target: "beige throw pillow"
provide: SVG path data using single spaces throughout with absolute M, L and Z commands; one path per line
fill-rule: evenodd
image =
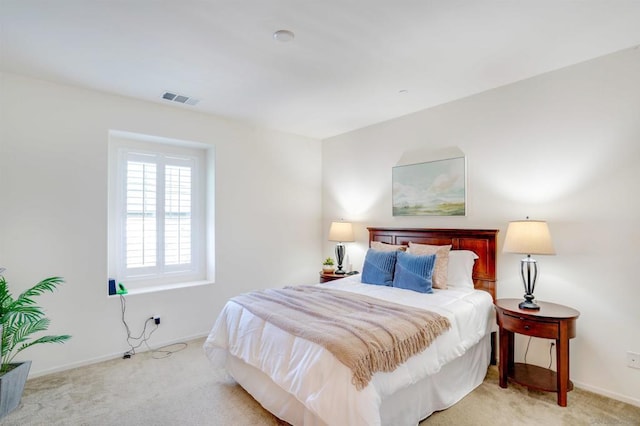
M 372 241 L 371 244 L 371 248 L 375 250 L 382 251 L 394 251 L 398 250 L 402 251 L 406 251 L 407 247 L 408 246 L 401 245 L 397 245 L 389 244 L 377 241 Z
M 443 289 L 447 288 L 448 267 L 449 261 L 449 253 L 452 245 L 439 246 L 435 245 L 418 244 L 409 242 L 409 248 L 408 253 L 416 255 L 425 255 L 436 254 L 436 260 L 432 280 L 434 288 Z

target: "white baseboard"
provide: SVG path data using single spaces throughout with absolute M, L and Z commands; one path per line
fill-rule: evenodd
M 633 398 L 597 387 L 573 380 L 572 381 L 576 387 L 590 392 L 623 402 L 635 406 L 640 407 L 640 400 Z
M 123 354 L 127 349 L 97 357 L 62 365 L 54 368 L 38 371 L 30 371 L 28 378 L 29 379 L 40 377 L 59 372 L 94 364 L 115 359 L 122 358 Z M 208 336 L 208 331 L 206 332 L 200 333 L 190 336 L 188 336 L 152 345 L 152 349 L 155 349 L 178 343 L 186 342 Z M 147 352 L 149 350 L 145 347 L 136 350 L 137 353 Z

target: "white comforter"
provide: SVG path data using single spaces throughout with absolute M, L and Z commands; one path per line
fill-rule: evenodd
M 224 368 L 227 352 L 264 372 L 277 384 L 288 392 L 329 425 L 365 424 L 380 425 L 380 406 L 382 398 L 439 371 L 443 365 L 462 355 L 491 331 L 495 321 L 492 299 L 487 292 L 470 289 L 458 289 L 436 290 L 434 294 L 422 294 L 407 290 L 360 283 L 360 276 L 354 276 L 321 285 L 430 310 L 447 317 L 451 323 L 451 329 L 436 339 L 426 350 L 410 359 L 391 373 L 376 373 L 367 387 L 358 392 L 351 382 L 352 372 L 321 346 L 291 335 L 257 317 L 231 301 L 225 305 L 205 343 L 205 351 L 215 367 Z M 345 406 L 350 409 L 336 409 Z

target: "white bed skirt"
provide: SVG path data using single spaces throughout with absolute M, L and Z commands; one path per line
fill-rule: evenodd
M 444 365 L 438 373 L 431 375 L 412 385 L 402 389 L 382 400 L 380 416 L 383 425 L 415 425 L 434 412 L 448 408 L 460 400 L 483 382 L 489 365 L 491 349 L 490 345 L 491 340 L 490 333 L 459 357 Z M 227 369 L 233 378 L 266 409 L 281 419 L 293 425 L 322 426 L 327 425 L 293 396 L 277 385 L 263 372 L 228 354 L 226 364 Z

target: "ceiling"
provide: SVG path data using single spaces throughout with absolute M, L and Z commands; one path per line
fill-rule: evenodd
M 447 102 L 640 44 L 640 0 L 228 0 L 173 1 L 129 0 L 0 0 L 0 70 L 208 113 L 287 132 L 322 139 Z M 199 99 L 197 106 L 185 105 L 161 99 L 165 90 Z M 295 32 L 295 38 L 286 44 L 272 39 L 273 32 L 282 28 Z

